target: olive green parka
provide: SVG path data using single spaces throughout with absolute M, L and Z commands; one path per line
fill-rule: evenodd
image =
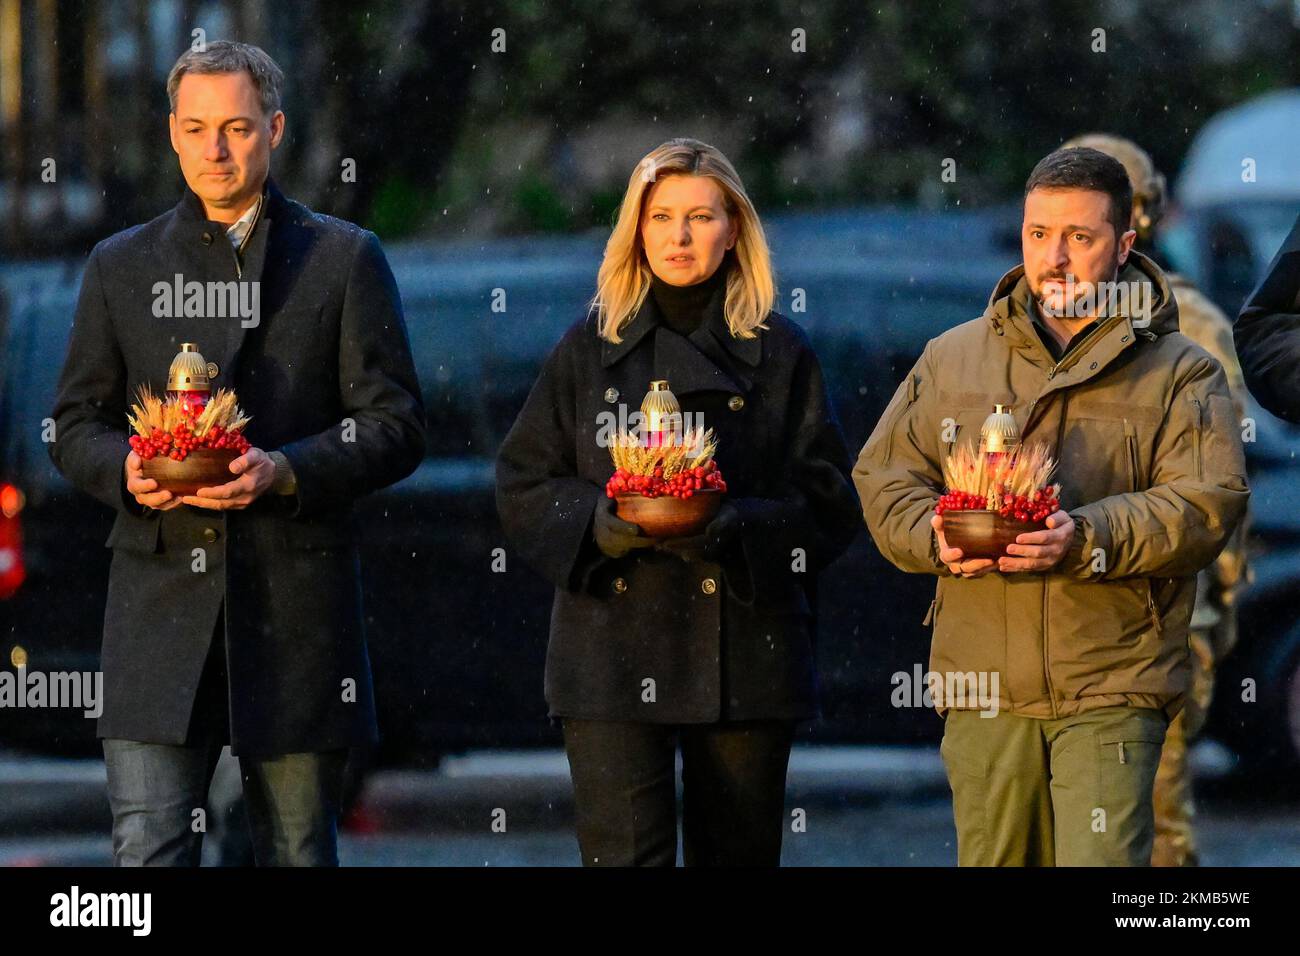
M 1030 291 L 1021 265 L 999 280 L 983 316 L 934 338 L 901 384 L 860 454 L 853 474 L 869 529 L 882 554 L 904 571 L 938 574 L 930 671 L 937 675 L 935 703 L 941 713 L 950 706 L 985 709 L 973 699 L 952 700 L 953 675 L 985 675 L 1000 711 L 1051 719 L 1114 704 L 1162 709 L 1170 718 L 1180 710 L 1189 674 L 1187 636 L 1198 571 L 1213 561 L 1246 511 L 1248 491 L 1237 413 L 1220 363 L 1178 332 L 1177 304 L 1163 275 L 1151 260 L 1134 251 L 1117 277 L 1121 283 L 1145 283 L 1151 307 L 1143 314 L 1118 309 L 1057 362 L 1032 327 Z M 1061 506 L 1076 522 L 1072 547 L 1051 572 L 990 573 L 978 578 L 955 578 L 940 561 L 930 519 L 942 489 L 941 460 L 961 442 L 978 443 L 980 427 L 996 402 L 1010 405 L 1025 443 L 1045 442 L 1058 462 Z

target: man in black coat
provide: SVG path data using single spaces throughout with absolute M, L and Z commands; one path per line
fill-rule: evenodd
M 1266 276 L 1246 302 L 1234 326 L 1234 342 L 1247 387 L 1263 407 L 1274 415 L 1294 423 L 1300 423 L 1300 218 L 1269 267 Z
M 270 154 L 282 137 L 281 71 L 261 49 L 222 41 L 182 55 L 169 76 L 171 138 L 188 188 L 174 210 L 97 244 L 87 265 L 56 405 L 52 459 L 72 483 L 118 512 L 107 544 L 114 549 L 103 636 L 104 708 L 97 730 L 104 743 L 118 865 L 195 865 L 201 848 L 201 813 L 215 761 L 227 741 L 239 758 L 256 859 L 261 865 L 336 865 L 336 828 L 347 748 L 374 743 L 377 731 L 350 514 L 353 499 L 411 474 L 424 454 L 423 411 L 396 285 L 375 235 L 356 226 L 318 214 L 284 197 L 269 178 Z M 138 455 L 128 452 L 126 413 L 139 385 L 163 394 L 171 360 L 187 341 L 217 365 L 215 385 L 233 388 L 250 421 L 244 433 L 254 447 L 231 463 L 232 481 L 179 499 L 142 477 Z M 185 306 L 172 291 L 193 281 L 201 288 L 238 288 L 239 314 L 206 314 L 202 304 Z

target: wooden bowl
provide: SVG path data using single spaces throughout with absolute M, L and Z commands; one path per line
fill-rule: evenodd
M 679 498 L 667 495 L 649 499 L 639 494 L 616 494 L 617 514 L 619 518 L 638 525 L 646 536 L 663 539 L 694 536 L 702 532 L 719 510 L 723 493 L 717 489 L 699 489 L 689 498 Z
M 220 449 L 198 448 L 191 451 L 182 462 L 161 456 L 142 461 L 143 478 L 156 480 L 158 484 L 156 491 L 166 490 L 177 496 L 194 495 L 199 488 L 208 488 L 223 485 L 239 477 L 229 471 L 229 463 L 241 455 L 236 449 Z
M 959 548 L 963 554 L 963 560 L 984 558 L 994 560 L 1006 555 L 1006 546 L 1015 542 L 1019 534 L 1046 529 L 1046 523 L 1025 522 L 1004 517 L 995 511 L 981 510 L 945 511 L 942 516 L 944 536 L 949 548 Z

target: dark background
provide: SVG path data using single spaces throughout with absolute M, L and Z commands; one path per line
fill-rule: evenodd
M 635 160 L 663 139 L 688 133 L 717 145 L 735 162 L 761 211 L 887 202 L 937 209 L 986 204 L 1015 195 L 1036 159 L 1071 135 L 1099 128 L 1137 138 L 1167 172 L 1176 171 L 1194 135 L 1213 114 L 1257 94 L 1300 83 L 1300 42 L 1294 6 L 1281 0 L 1024 3 L 1003 0 L 778 2 L 595 0 L 583 2 L 432 0 L 362 3 L 309 0 L 289 3 L 116 0 L 5 0 L 0 61 L 5 215 L 0 251 L 15 258 L 81 251 L 106 234 L 148 219 L 173 203 L 180 178 L 167 141 L 165 75 L 198 26 L 209 39 L 235 38 L 263 46 L 285 70 L 288 128 L 275 168 L 287 191 L 314 208 L 363 223 L 385 239 L 559 233 L 607 225 Z M 58 189 L 41 188 L 41 160 L 58 159 Z M 957 184 L 938 181 L 942 159 L 957 160 Z M 356 159 L 357 183 L 340 183 L 342 158 Z M 805 30 L 806 52 L 791 50 L 795 29 Z M 491 51 L 496 29 L 505 30 L 505 52 Z M 1097 29 L 1105 30 L 1105 52 L 1093 52 Z

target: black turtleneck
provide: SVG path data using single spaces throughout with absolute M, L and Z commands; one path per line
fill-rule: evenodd
M 703 281 L 689 286 L 676 286 L 666 282 L 656 275 L 652 275 L 650 291 L 663 322 L 681 335 L 688 336 L 699 327 L 716 296 L 725 296 L 726 277 L 728 270 L 728 263 L 725 259 L 711 276 Z

